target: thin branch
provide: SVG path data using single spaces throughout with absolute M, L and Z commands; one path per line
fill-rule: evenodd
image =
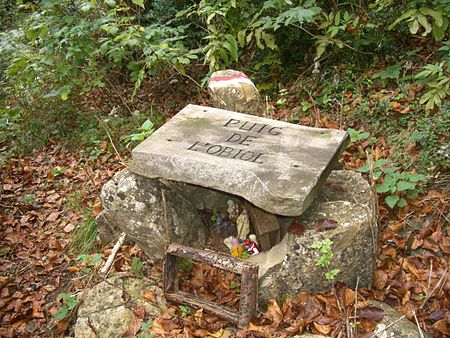
M 113 262 L 120 248 L 121 248 L 125 241 L 126 237 L 126 233 L 122 232 L 122 233 L 112 250 L 104 266 L 99 272 L 100 276 L 103 278 L 105 278 L 110 269 Z
M 420 327 L 418 319 L 414 310 L 412 310 L 415 320 L 419 333 L 421 338 L 424 338 L 424 336 L 422 331 Z
M 369 338 L 374 338 L 378 336 L 381 333 L 385 331 L 403 319 L 406 318 L 406 315 L 403 315 L 396 320 L 390 323 L 390 324 L 383 328 L 379 330 L 370 336 Z

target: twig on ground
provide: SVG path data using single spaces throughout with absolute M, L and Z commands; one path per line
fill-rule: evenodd
M 406 315 L 402 315 L 402 316 L 395 320 L 385 327 L 377 331 L 368 338 L 374 338 L 378 336 L 381 333 L 385 331 L 389 328 L 391 327 L 403 319 L 406 318 Z
M 433 295 L 437 289 L 443 287 L 443 282 L 444 280 L 445 282 L 448 271 L 448 266 L 446 266 L 445 270 L 438 282 L 431 292 L 432 293 L 427 293 L 426 297 L 423 302 L 421 306 L 419 307 L 419 311 L 423 309 L 429 300 Z
M 414 310 L 411 312 L 413 312 L 413 316 L 414 316 L 417 327 L 421 338 L 425 338 L 424 337 L 423 333 L 420 327 L 418 319 Z
M 123 231 L 122 233 L 112 250 L 104 266 L 99 272 L 100 276 L 103 278 L 105 278 L 110 269 L 116 255 L 119 250 L 124 243 L 125 241 L 126 235 Z
M 126 167 L 127 167 L 126 163 L 125 162 L 118 151 L 111 136 L 109 131 L 109 127 L 106 122 L 102 120 L 98 117 L 97 118 L 100 122 L 104 124 L 105 128 L 105 130 L 112 146 L 114 150 L 120 161 L 120 163 Z

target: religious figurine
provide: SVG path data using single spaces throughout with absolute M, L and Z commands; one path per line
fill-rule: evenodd
M 250 239 L 246 239 L 244 243 L 244 246 L 247 252 L 251 255 L 255 255 L 260 253 L 258 246 L 258 244 Z
M 237 232 L 237 236 L 241 241 L 245 241 L 250 231 L 250 222 L 248 213 L 246 209 L 245 208 L 236 220 Z
M 231 242 L 232 248 L 231 246 L 230 252 L 233 257 L 242 258 L 244 251 L 244 249 L 237 238 L 232 238 Z
M 255 234 L 250 234 L 249 237 L 250 241 L 254 242 L 258 247 L 259 245 L 259 244 L 257 240 L 257 238 Z
M 237 204 L 231 199 L 227 201 L 228 209 L 227 209 L 229 221 L 235 222 L 237 218 L 239 215 L 239 208 Z
M 234 237 L 232 236 L 228 236 L 230 237 L 225 238 L 223 241 L 226 246 L 231 250 L 232 246 L 232 241 Z

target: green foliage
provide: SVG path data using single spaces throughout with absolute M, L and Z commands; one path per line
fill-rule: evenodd
M 153 324 L 153 320 L 149 320 L 142 323 L 140 330 L 137 336 L 139 338 L 153 338 L 153 336 L 149 331 L 151 328 Z
M 351 128 L 349 128 L 346 130 L 350 137 L 351 142 L 354 143 L 364 140 L 368 138 L 369 138 L 370 134 L 369 132 L 364 132 Z
M 395 206 L 402 207 L 406 206 L 407 202 L 405 198 L 413 199 L 417 197 L 420 189 L 417 187 L 417 183 L 425 180 L 426 176 L 420 174 L 409 172 L 399 172 L 401 168 L 387 166 L 389 159 L 379 159 L 372 165 L 373 177 L 376 181 L 376 189 L 377 193 L 386 194 L 385 201 L 390 208 L 394 208 Z M 357 169 L 361 172 L 370 172 L 370 164 L 368 159 L 364 167 Z
M 101 255 L 99 254 L 89 255 L 91 254 L 82 254 L 77 257 L 77 260 L 82 262 L 86 264 L 89 267 L 94 267 L 98 265 L 102 262 Z
M 80 253 L 89 253 L 95 250 L 97 246 L 96 238 L 98 234 L 98 229 L 96 225 L 95 221 L 89 213 L 86 217 L 85 221 L 77 226 L 71 235 L 70 246 L 75 252 Z
M 101 264 L 102 260 L 101 255 L 99 254 L 82 254 L 77 257 L 78 262 L 79 260 L 87 266 L 83 270 L 82 268 L 83 273 L 87 275 L 91 275 L 96 267 L 97 267 Z
M 177 264 L 178 270 L 182 271 L 183 272 L 188 272 L 192 270 L 193 266 L 193 262 L 191 259 L 179 258 L 177 260 Z
M 409 30 L 411 34 L 417 34 L 420 28 L 422 32 L 421 35 L 426 37 L 430 32 L 436 40 L 439 41 L 443 39 L 448 27 L 450 14 L 444 11 L 442 7 L 439 6 L 434 9 L 427 7 L 421 7 L 418 9 L 411 9 L 405 12 L 392 23 L 389 27 L 390 30 L 406 19 L 408 23 Z
M 441 107 L 442 103 L 446 98 L 450 96 L 450 87 L 449 68 L 447 62 L 447 67 L 446 72 L 444 69 L 446 61 L 434 64 L 428 64 L 424 66 L 422 71 L 415 75 L 415 78 L 419 80 L 419 82 L 425 83 L 427 87 L 427 91 L 424 93 L 420 99 L 420 104 L 426 104 L 425 107 L 426 110 L 431 110 L 436 106 Z
M 58 295 L 58 299 L 63 301 L 63 305 L 60 306 L 54 316 L 57 320 L 63 320 L 68 318 L 77 305 L 77 300 L 75 296 L 70 294 L 65 293 L 61 293 Z
M 178 307 L 181 311 L 181 316 L 182 318 L 186 318 L 191 312 L 192 311 L 190 307 L 185 305 L 179 305 Z
M 128 71 L 130 78 L 135 84 L 135 94 L 144 79 L 168 66 L 173 66 L 183 72 L 183 66 L 196 58 L 196 53 L 185 48 L 182 42 L 185 26 L 173 28 L 166 25 L 156 24 L 141 26 L 138 19 L 132 15 L 133 9 L 123 1 L 102 2 L 86 1 L 73 2 L 69 0 L 58 1 L 46 0 L 23 22 L 23 27 L 18 36 L 7 35 L 7 43 L 0 45 L 0 50 L 11 59 L 7 74 L 15 83 L 16 88 L 24 87 L 34 96 L 45 98 L 58 97 L 63 101 L 68 99 L 71 93 L 86 92 L 95 87 L 105 87 L 105 77 L 112 69 Z M 133 6 L 143 7 L 143 1 L 133 2 Z M 7 45 L 11 43 L 21 46 L 11 50 Z
M 321 266 L 326 268 L 328 270 L 324 274 L 325 280 L 334 280 L 341 269 L 328 269 L 331 263 L 331 259 L 334 255 L 332 250 L 332 246 L 333 242 L 329 238 L 324 240 L 315 242 L 308 248 L 319 250 L 321 255 L 317 261 L 316 260 L 316 265 Z
M 136 256 L 134 256 L 133 258 L 132 256 L 131 269 L 132 271 L 135 276 L 139 277 L 143 277 L 143 271 L 144 265 L 140 258 Z
M 127 148 L 131 144 L 135 145 L 141 142 L 151 135 L 155 131 L 153 122 L 147 119 L 138 129 L 137 132 L 133 133 L 134 134 L 126 135 L 122 136 L 122 140 L 127 143 Z

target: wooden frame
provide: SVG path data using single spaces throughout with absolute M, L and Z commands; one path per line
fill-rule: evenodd
M 221 253 L 188 247 L 176 244 L 170 244 L 166 249 L 164 264 L 164 291 L 165 297 L 168 301 L 204 309 L 235 323 L 240 327 L 246 327 L 255 315 L 257 308 L 258 280 L 258 266 L 234 257 Z M 227 271 L 236 273 L 241 275 L 241 286 L 239 312 L 226 306 L 222 306 L 192 294 L 184 292 L 178 290 L 178 286 L 176 258 L 179 257 L 200 261 Z

